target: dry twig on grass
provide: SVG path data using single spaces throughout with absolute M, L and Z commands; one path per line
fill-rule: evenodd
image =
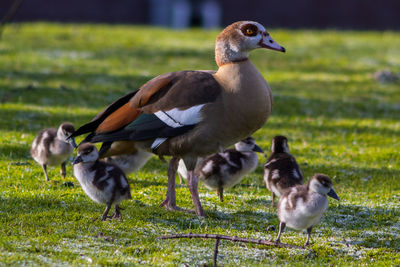
M 288 248 L 302 249 L 311 250 L 305 247 L 283 243 L 277 243 L 273 241 L 258 239 L 243 238 L 234 236 L 230 236 L 215 234 L 195 234 L 190 233 L 186 234 L 179 234 L 163 236 L 157 237 L 157 239 L 167 239 L 190 238 L 201 238 L 216 239 L 216 242 L 214 254 L 214 266 L 217 266 L 217 259 L 219 242 L 221 239 L 236 242 L 250 243 L 255 244 L 271 246 L 277 247 Z

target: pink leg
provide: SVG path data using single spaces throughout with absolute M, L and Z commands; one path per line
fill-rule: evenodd
M 164 201 L 160 204 L 160 207 L 164 206 L 169 210 L 184 210 L 176 205 L 175 184 L 175 179 L 178 166 L 179 158 L 173 157 L 172 157 L 169 163 L 168 174 L 168 185 L 166 197 Z
M 198 192 L 198 177 L 195 175 L 193 170 L 188 170 L 188 186 L 191 193 L 193 202 L 195 207 L 195 211 L 198 216 L 200 216 L 204 217 L 205 215 L 204 211 L 201 205 Z

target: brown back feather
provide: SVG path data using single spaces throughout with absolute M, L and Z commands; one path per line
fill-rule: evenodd
M 130 101 L 131 107 L 139 108 L 146 113 L 154 113 L 160 110 L 170 110 L 174 108 L 186 109 L 196 105 L 212 102 L 219 96 L 222 91 L 220 84 L 218 83 L 210 72 L 196 71 L 181 71 L 179 72 L 168 73 L 157 77 L 146 83 Z

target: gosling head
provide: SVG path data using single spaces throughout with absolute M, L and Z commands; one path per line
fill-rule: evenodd
M 323 195 L 327 195 L 337 200 L 339 200 L 339 198 L 333 188 L 331 179 L 327 176 L 323 174 L 315 174 L 310 180 L 308 186 L 309 190 Z
M 73 164 L 77 164 L 83 162 L 83 163 L 94 162 L 97 160 L 98 160 L 99 156 L 97 148 L 93 145 L 89 143 L 85 143 L 85 144 L 80 145 L 77 152 L 77 157 L 74 159 Z

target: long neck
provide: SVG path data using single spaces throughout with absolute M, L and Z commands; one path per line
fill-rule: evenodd
M 244 52 L 239 49 L 239 47 L 226 41 L 217 41 L 215 51 L 215 59 L 218 66 L 220 67 L 226 64 L 245 61 L 248 59 L 248 51 Z
M 244 94 L 248 94 L 259 89 L 260 85 L 264 86 L 265 81 L 254 65 L 252 63 L 250 60 L 239 62 L 232 62 L 220 66 L 217 72 L 214 76 L 217 80 L 223 87 L 225 91 L 237 92 L 238 91 L 243 91 Z M 260 83 L 262 78 L 262 85 Z

